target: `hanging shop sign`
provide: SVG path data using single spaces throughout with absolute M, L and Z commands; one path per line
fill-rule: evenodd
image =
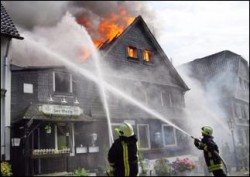
M 68 116 L 79 116 L 83 113 L 83 109 L 79 108 L 81 107 L 75 106 L 59 105 L 44 104 L 40 106 L 39 107 L 39 111 L 40 111 L 45 114 L 49 115 L 53 115 Z

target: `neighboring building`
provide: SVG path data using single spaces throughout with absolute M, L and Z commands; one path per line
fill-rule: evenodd
M 13 136 L 21 138 L 22 145 L 13 150 L 13 161 L 17 175 L 30 175 L 64 171 L 72 171 L 78 168 L 85 168 L 93 171 L 107 165 L 107 151 L 110 145 L 107 119 L 99 92 L 99 86 L 92 81 L 87 79 L 73 69 L 62 67 L 24 67 L 12 66 L 12 112 Z M 166 122 L 170 121 L 180 127 L 187 129 L 185 122 L 185 104 L 184 95 L 189 89 L 167 57 L 148 28 L 142 17 L 138 16 L 130 26 L 119 36 L 102 44 L 99 49 L 105 58 L 101 61 L 105 63 L 102 67 L 105 71 L 103 76 L 105 81 L 116 87 L 136 100 L 140 100 L 142 104 L 163 116 L 162 120 L 135 106 L 127 100 L 118 96 L 106 89 L 108 94 L 108 102 L 110 110 L 112 130 L 124 121 L 129 121 L 133 126 L 145 159 L 156 159 L 188 154 L 189 137 Z M 89 64 L 85 62 L 82 67 Z M 51 127 L 51 132 L 46 128 Z
M 1 2 L 1 161 L 4 160 L 10 160 L 10 124 L 11 120 L 10 113 L 10 96 L 11 98 L 10 92 L 11 84 L 10 86 L 11 75 L 9 61 L 10 63 L 10 59 L 8 55 L 11 48 L 11 44 L 12 38 L 17 39 L 23 39 L 18 32 L 15 26 L 7 12 Z
M 239 55 L 227 50 L 224 51 L 220 52 L 210 55 L 206 57 L 197 59 L 182 65 L 177 69 L 182 69 L 190 77 L 200 82 L 202 87 L 205 91 L 207 98 L 212 101 L 214 105 L 216 105 L 223 110 L 225 117 L 225 121 L 233 123 L 233 127 L 228 127 L 233 130 L 235 142 L 236 145 L 241 144 L 249 147 L 249 67 L 247 62 L 244 58 Z M 232 139 L 230 139 L 230 144 L 232 144 Z

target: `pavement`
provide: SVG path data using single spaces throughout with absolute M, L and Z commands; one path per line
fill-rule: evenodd
M 242 170 L 244 169 L 238 171 L 232 170 L 232 172 L 228 175 L 231 176 L 249 176 L 249 170 Z

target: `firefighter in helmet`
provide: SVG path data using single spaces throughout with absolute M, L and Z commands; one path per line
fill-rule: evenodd
M 107 172 L 109 176 L 137 176 L 138 174 L 138 154 L 137 143 L 137 139 L 134 133 L 132 125 L 128 123 L 124 122 L 119 128 L 115 129 L 115 131 L 119 136 L 119 138 L 115 140 L 110 149 L 108 153 L 108 160 L 110 164 L 111 168 L 108 172 Z
M 205 161 L 208 168 L 208 170 L 210 173 L 212 172 L 214 176 L 227 176 L 223 170 L 223 165 L 222 160 L 219 155 L 219 150 L 217 144 L 214 142 L 212 134 L 213 134 L 213 130 L 212 128 L 208 126 L 205 126 L 201 128 L 201 131 L 203 138 L 200 140 L 196 138 L 194 140 L 194 144 L 199 150 L 203 150 L 204 154 Z

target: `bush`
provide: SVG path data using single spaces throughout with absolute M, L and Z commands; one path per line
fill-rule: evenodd
M 83 168 L 81 170 L 80 168 L 75 170 L 74 169 L 73 176 L 89 176 L 89 172 Z
M 11 165 L 7 162 L 1 162 L 1 176 L 12 176 L 13 175 Z
M 177 172 L 181 172 L 189 170 L 190 171 L 194 169 L 195 168 L 195 164 L 194 163 L 191 159 L 187 158 L 181 159 L 177 158 L 176 161 L 174 161 L 172 165 L 175 171 Z
M 171 167 L 169 161 L 167 159 L 161 158 L 163 159 L 159 159 L 155 161 L 154 168 L 157 175 L 161 175 L 161 176 L 165 175 L 169 175 L 170 173 Z

